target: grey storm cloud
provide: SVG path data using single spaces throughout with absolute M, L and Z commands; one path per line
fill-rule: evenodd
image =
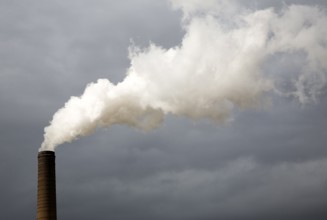
M 327 161 L 326 139 L 327 135 L 325 69 L 326 37 L 325 33 L 326 1 L 287 0 L 283 1 L 263 0 L 243 1 L 189 0 L 163 1 L 139 0 L 119 1 L 89 0 L 53 1 L 27 0 L 0 0 L 0 166 L 2 194 L 0 200 L 1 208 L 0 219 L 36 219 L 36 195 L 37 151 L 43 140 L 43 129 L 48 126 L 53 115 L 72 96 L 80 97 L 88 83 L 107 78 L 114 86 L 124 81 L 127 73 L 136 70 L 136 75 L 153 82 L 152 86 L 165 86 L 167 81 L 157 77 L 139 70 L 147 70 L 160 63 L 160 71 L 168 70 L 169 62 L 161 63 L 162 57 L 184 52 L 186 41 L 196 39 L 193 30 L 201 29 L 202 48 L 227 60 L 237 45 L 226 46 L 223 53 L 214 51 L 223 47 L 206 45 L 220 29 L 221 42 L 232 44 L 235 30 L 256 30 L 252 24 L 260 24 L 270 45 L 256 55 L 265 57 L 264 61 L 260 60 L 260 78 L 273 82 L 268 90 L 264 89 L 258 107 L 246 108 L 235 105 L 226 120 L 218 125 L 209 118 L 193 117 L 189 119 L 181 114 L 174 115 L 176 111 L 185 113 L 182 108 L 168 112 L 159 128 L 146 132 L 120 125 L 98 129 L 91 135 L 62 145 L 56 150 L 57 162 L 57 195 L 58 219 L 192 219 L 196 220 L 227 219 L 273 219 L 322 220 L 326 218 Z M 169 98 L 165 97 L 157 105 L 166 111 Z M 249 32 L 238 40 L 253 39 Z M 199 67 L 194 61 L 190 73 Z M 164 97 L 162 90 L 150 90 Z M 226 33 L 231 37 L 231 41 L 223 40 Z M 195 95 L 187 100 L 201 100 Z M 210 29 L 219 23 L 224 27 Z M 174 81 L 177 86 L 184 87 L 179 81 Z M 203 62 L 203 69 L 211 62 Z M 254 57 L 246 53 L 247 60 Z M 152 62 L 147 62 L 148 57 L 153 57 Z M 199 49 L 199 53 L 205 57 L 205 53 Z M 264 56 L 269 48 L 270 55 Z M 186 100 L 181 97 L 178 102 Z

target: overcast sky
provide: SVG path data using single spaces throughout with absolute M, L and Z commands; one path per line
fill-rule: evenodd
M 57 197 L 58 219 L 70 219 L 159 220 L 163 219 L 182 220 L 244 219 L 327 220 L 327 117 L 327 100 L 326 87 L 322 87 L 316 100 L 302 105 L 296 98 L 267 94 L 270 104 L 262 108 L 236 110 L 230 120 L 219 125 L 208 120 L 193 120 L 168 114 L 160 128 L 146 132 L 120 125 L 98 130 L 92 135 L 60 146 L 56 149 L 57 175 Z M 106 78 L 115 84 L 122 81 L 130 64 L 128 49 L 131 43 L 145 49 L 151 42 L 166 49 L 181 45 L 185 31 L 182 25 L 183 13 L 177 9 L 173 10 L 169 0 L 133 0 L 117 1 L 95 0 L 44 1 L 38 0 L 0 0 L 0 168 L 1 176 L 0 219 L 36 219 L 37 169 L 37 152 L 43 140 L 44 127 L 48 126 L 53 114 L 72 96 L 78 96 L 82 94 L 86 85 L 100 78 Z M 245 2 L 248 9 L 255 10 L 272 7 L 277 11 L 286 5 L 297 4 L 315 5 L 326 11 L 327 4 L 326 0 L 254 0 Z M 294 59 L 273 57 L 265 63 L 267 74 L 288 71 L 297 72 L 297 64 L 302 58 L 300 53 L 298 62 Z

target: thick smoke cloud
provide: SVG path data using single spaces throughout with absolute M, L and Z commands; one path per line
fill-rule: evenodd
M 176 9 L 181 9 L 184 14 L 182 24 L 185 31 L 185 35 L 180 45 L 173 48 L 167 49 L 151 43 L 148 48 L 142 48 L 132 45 L 130 49 L 130 60 L 131 64 L 123 81 L 115 85 L 107 79 L 100 79 L 96 82 L 88 85 L 81 97 L 71 97 L 64 107 L 56 112 L 49 126 L 45 128 L 44 141 L 40 150 L 54 150 L 56 146 L 90 134 L 100 127 L 108 127 L 115 124 L 123 124 L 145 130 L 150 130 L 159 126 L 167 113 L 197 119 L 205 119 L 221 122 L 227 121 L 232 117 L 233 111 L 246 108 L 255 108 L 268 104 L 267 96 L 273 93 L 280 95 L 293 97 L 304 104 L 316 101 L 318 96 L 323 92 L 326 84 L 327 63 L 323 62 L 327 59 L 327 39 L 326 35 L 327 15 L 325 11 L 316 7 L 296 5 L 285 6 L 280 10 L 270 8 L 263 10 L 251 11 L 242 7 L 235 1 L 204 1 L 194 0 L 190 1 L 174 0 L 171 5 Z M 299 73 L 291 75 L 287 72 L 275 73 L 273 66 L 266 66 L 267 60 L 274 59 L 278 61 L 279 57 L 286 57 L 291 60 L 300 56 L 303 60 L 297 68 Z

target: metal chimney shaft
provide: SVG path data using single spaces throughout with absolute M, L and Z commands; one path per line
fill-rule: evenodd
M 57 220 L 56 205 L 56 185 L 55 162 L 55 153 L 52 151 L 42 151 L 38 153 L 38 181 L 37 204 L 37 220 Z

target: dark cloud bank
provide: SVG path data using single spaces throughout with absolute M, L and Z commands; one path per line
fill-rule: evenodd
M 118 125 L 105 129 L 99 129 L 95 134 L 61 146 L 56 150 L 57 160 L 57 175 L 58 219 L 196 219 L 210 220 L 215 219 L 271 219 L 322 220 L 327 218 L 325 206 L 327 195 L 327 152 L 326 148 L 327 126 L 326 114 L 327 102 L 324 86 L 309 104 L 302 105 L 297 97 L 268 94 L 271 103 L 263 108 L 235 111 L 226 123 L 217 125 L 206 120 L 193 120 L 168 114 L 162 126 L 150 132 L 144 132 Z M 108 78 L 114 83 L 122 81 L 129 66 L 128 51 L 131 39 L 142 48 L 147 47 L 150 41 L 165 48 L 175 47 L 180 44 L 185 33 L 180 24 L 183 15 L 180 10 L 173 11 L 169 2 L 144 0 L 121 2 L 100 1 L 76 1 L 57 2 L 29 0 L 23 2 L 14 0 L 9 1 L 1 0 L 0 5 L 0 128 L 1 152 L 0 156 L 1 186 L 2 190 L 0 219 L 36 219 L 36 161 L 37 151 L 43 140 L 43 129 L 56 111 L 63 105 L 71 95 L 81 95 L 86 84 L 101 78 Z M 297 75 L 305 58 L 300 52 L 295 58 L 283 54 L 269 59 L 265 64 L 266 74 L 279 74 L 286 71 Z M 248 1 L 246 8 L 259 9 L 273 6 L 278 11 L 287 4 L 310 4 L 320 8 L 325 15 L 326 1 Z M 183 7 L 191 13 L 198 1 L 175 1 L 175 7 Z M 289 80 L 277 82 L 282 92 L 291 91 L 293 81 Z M 223 13 L 232 13 L 234 9 L 230 8 Z M 212 5 L 216 1 L 206 1 Z

